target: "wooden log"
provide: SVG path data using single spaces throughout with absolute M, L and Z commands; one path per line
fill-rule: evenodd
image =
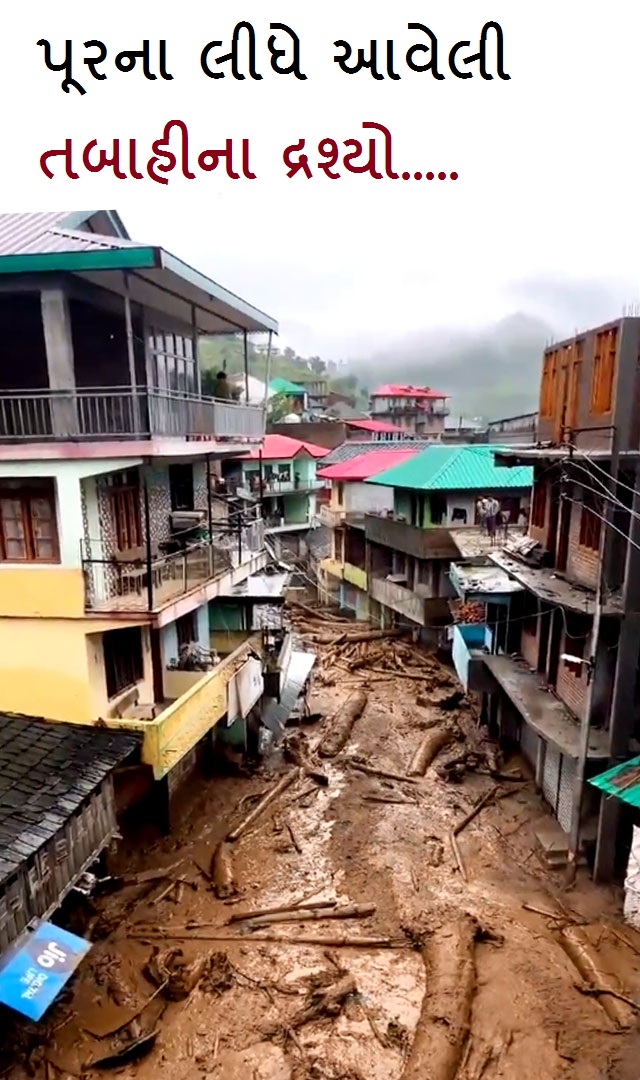
M 591 944 L 576 926 L 564 928 L 559 937 L 560 943 L 569 958 L 590 987 L 601 992 L 598 996 L 600 1004 L 614 1024 L 621 1029 L 629 1028 L 634 1024 L 635 1016 L 628 1004 L 619 1000 L 617 995 L 621 992 L 611 983 L 610 978 L 600 967 Z
M 128 932 L 126 936 L 132 939 L 146 941 L 157 939 L 163 942 L 170 940 L 190 941 L 239 942 L 244 945 L 259 942 L 287 945 L 305 945 L 335 948 L 339 947 L 350 948 L 388 948 L 399 949 L 408 947 L 405 939 L 384 937 L 351 935 L 315 935 L 293 934 L 257 933 L 251 935 L 211 934 L 188 934 L 181 932 L 173 932 L 167 927 L 160 931 L 156 931 L 155 935 L 149 932 Z
M 214 892 L 219 899 L 227 899 L 237 894 L 237 888 L 234 875 L 233 858 L 232 850 L 228 842 L 223 841 L 218 844 L 213 853 L 210 869 L 210 877 L 213 883 Z
M 369 917 L 375 913 L 376 905 L 372 903 L 364 903 L 328 908 L 313 908 L 305 910 L 300 909 L 284 912 L 271 914 L 251 920 L 253 926 L 261 926 L 284 922 L 320 921 L 327 919 L 342 919 L 365 918 Z
M 278 782 L 260 801 L 251 813 L 244 818 L 238 826 L 227 835 L 226 840 L 232 843 L 238 840 L 256 819 L 263 814 L 266 809 L 289 787 L 303 774 L 301 768 L 295 768 L 281 778 Z
M 471 916 L 466 915 L 444 926 L 431 936 L 422 953 L 427 975 L 425 995 L 412 1047 L 401 1080 L 455 1080 L 469 1035 L 471 1008 L 476 987 L 475 944 L 479 927 Z
M 445 728 L 428 730 L 415 753 L 409 766 L 408 775 L 413 777 L 424 775 L 428 767 L 440 751 L 453 742 L 453 736 L 450 730 Z
M 350 697 L 342 708 L 334 716 L 326 738 L 319 748 L 320 755 L 324 757 L 333 757 L 341 751 L 348 741 L 355 723 L 365 709 L 368 699 L 365 691 L 358 691 Z
M 407 783 L 413 785 L 417 784 L 417 780 L 395 772 L 378 769 L 365 763 L 348 760 L 347 763 L 350 768 L 372 776 Z
M 279 914 L 279 913 L 309 909 L 315 910 L 333 908 L 337 907 L 337 901 L 333 900 L 321 901 L 313 901 L 294 902 L 274 907 L 259 909 L 249 912 L 240 913 L 236 912 L 231 915 L 227 921 L 230 924 L 246 921 L 265 916 Z

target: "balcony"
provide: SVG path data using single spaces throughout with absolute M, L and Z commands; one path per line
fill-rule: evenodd
M 153 768 L 155 780 L 162 779 L 222 718 L 228 712 L 229 686 L 250 665 L 249 650 L 256 645 L 254 638 L 250 638 L 211 671 L 206 673 L 188 672 L 165 672 L 165 690 L 180 692 L 180 696 L 168 705 L 153 719 L 108 719 L 104 722 L 111 729 L 137 732 L 143 734 L 142 761 Z
M 264 412 L 261 407 L 176 392 L 146 388 L 114 387 L 58 391 L 46 390 L 0 392 L 0 442 L 131 439 L 164 438 L 168 437 L 210 439 L 221 438 L 260 439 L 264 432 Z
M 490 690 L 492 681 L 488 673 L 484 662 L 486 633 L 486 626 L 482 624 L 457 624 L 452 627 L 452 660 L 459 680 L 465 691 L 481 692 Z
M 257 521 L 230 542 L 227 548 L 205 541 L 186 545 L 180 551 L 161 556 L 140 553 L 130 558 L 115 557 L 107 559 L 85 555 L 82 561 L 85 583 L 85 607 L 88 612 L 129 614 L 154 613 L 194 591 L 205 589 L 211 584 L 233 577 L 233 571 L 245 565 L 251 566 L 260 555 L 263 559 L 264 529 L 262 521 Z M 95 541 L 88 544 L 91 551 L 98 549 L 101 545 Z
M 388 581 L 384 578 L 369 578 L 369 596 L 374 600 L 409 620 L 423 626 L 431 621 L 434 604 L 440 604 L 439 600 L 429 600 L 413 592 L 404 585 L 399 585 L 392 581 Z
M 339 527 L 344 521 L 346 517 L 346 511 L 343 509 L 334 509 L 327 505 L 322 505 L 319 509 L 318 517 L 321 525 L 333 529 Z
M 345 562 L 343 569 L 343 580 L 364 592 L 367 592 L 367 574 L 365 570 L 349 562 Z
M 452 559 L 460 556 L 458 550 L 450 535 L 449 530 L 437 527 L 422 529 L 395 518 L 368 514 L 365 518 L 365 534 L 367 542 L 379 544 L 393 550 L 405 553 L 419 559 Z

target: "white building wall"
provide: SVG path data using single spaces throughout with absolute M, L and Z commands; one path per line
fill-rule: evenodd
M 346 512 L 375 513 L 393 509 L 394 502 L 393 489 L 364 482 L 345 482 L 344 495 Z

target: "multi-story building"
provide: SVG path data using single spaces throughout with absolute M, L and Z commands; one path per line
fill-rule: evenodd
M 442 439 L 445 428 L 445 418 L 450 413 L 446 405 L 447 395 L 427 387 L 416 387 L 409 385 L 385 384 L 373 391 L 370 398 L 370 411 L 374 419 L 388 422 L 401 427 L 405 432 L 414 436 L 435 441 Z
M 502 509 L 509 511 L 509 532 L 518 532 L 521 513 L 529 500 L 532 472 L 528 465 L 518 470 L 496 466 L 492 448 L 480 445 L 464 446 L 428 446 L 408 461 L 372 476 L 367 484 L 393 490 L 392 512 L 365 515 L 365 528 L 369 593 L 373 617 L 383 625 L 400 622 L 419 630 L 428 631 L 449 620 L 449 602 L 455 595 L 449 581 L 448 572 L 452 560 L 482 556 L 498 542 L 484 530 L 479 516 L 478 503 L 482 497 L 494 497 Z
M 344 443 L 363 444 L 365 451 L 369 443 L 378 442 L 388 443 L 408 439 L 403 429 L 395 425 L 367 418 L 340 419 L 324 418 L 298 424 L 288 423 L 275 423 L 270 425 L 270 431 L 277 434 L 286 435 L 325 447 L 328 452 L 341 448 Z
M 290 539 L 284 546 L 297 551 L 299 539 L 315 525 L 317 516 L 317 503 L 328 488 L 327 482 L 317 476 L 317 462 L 327 454 L 324 447 L 286 436 L 267 433 L 259 447 L 254 447 L 240 459 L 225 463 L 223 470 L 231 487 L 250 504 L 261 503 L 266 534 L 284 540 L 285 536 Z
M 640 461 L 640 319 L 626 317 L 548 348 L 543 359 L 536 446 L 501 450 L 498 460 L 519 467 L 534 466 L 534 487 L 527 539 L 490 556 L 495 568 L 520 588 L 507 611 L 489 603 L 486 639 L 492 655 L 471 650 L 470 677 L 480 681 L 496 731 L 518 743 L 535 771 L 536 781 L 555 813 L 562 831 L 554 840 L 556 857 L 576 861 L 580 845 L 593 855 L 596 878 L 607 879 L 624 861 L 632 811 L 615 798 L 599 797 L 587 780 L 625 760 L 636 749 L 640 731 L 639 653 L 640 649 L 640 486 L 637 472 Z
M 133 242 L 116 213 L 102 212 L 0 215 L 0 325 L 5 359 L 0 368 L 0 710 L 60 721 L 102 725 L 135 733 L 141 742 L 141 765 L 168 789 L 192 761 L 195 749 L 224 715 L 233 720 L 238 700 L 257 684 L 251 639 L 253 596 L 250 582 L 266 563 L 261 521 L 243 513 L 221 520 L 214 512 L 213 478 L 226 454 L 244 452 L 264 436 L 264 411 L 260 407 L 208 398 L 201 395 L 197 342 L 202 335 L 276 332 L 276 322 L 162 249 Z M 218 605 L 244 585 L 245 636 L 226 657 L 212 653 L 210 631 Z M 234 687 L 233 709 L 227 691 Z
M 361 618 L 366 618 L 369 613 L 368 585 L 366 568 L 365 513 L 389 513 L 393 507 L 393 491 L 389 488 L 375 488 L 365 482 L 394 463 L 406 460 L 417 453 L 417 449 L 400 450 L 395 446 L 391 449 L 373 443 L 368 451 L 322 468 L 319 475 L 330 487 L 329 503 L 320 507 L 319 519 L 320 525 L 329 528 L 331 535 L 330 552 L 319 564 L 319 581 L 321 592 Z

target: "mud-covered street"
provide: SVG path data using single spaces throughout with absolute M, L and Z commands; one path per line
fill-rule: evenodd
M 637 1080 L 637 1012 L 632 1001 L 640 996 L 640 937 L 621 922 L 619 895 L 593 887 L 583 869 L 574 888 L 565 892 L 563 873 L 547 869 L 535 845 L 534 826 L 548 814 L 517 756 L 492 767 L 492 751 L 446 666 L 413 646 L 373 640 L 347 650 L 330 626 L 314 638 L 320 661 L 307 704 L 325 719 L 296 728 L 293 749 L 277 749 L 255 774 L 205 778 L 185 792 L 181 821 L 170 838 L 159 839 L 152 830 L 125 838 L 110 869 L 124 879 L 120 889 L 100 899 L 90 925 L 94 946 L 69 990 L 40 1027 L 17 1024 L 4 1038 L 2 1065 L 9 1079 L 95 1077 L 117 1068 L 120 1078 L 184 1080 L 198 1076 L 234 1080 L 414 1080 L 562 1080 Z M 242 825 L 264 794 L 293 769 L 296 777 L 229 847 L 228 898 L 216 897 L 212 854 L 221 840 Z M 328 756 L 344 704 L 357 691 L 367 698 L 344 746 Z M 424 774 L 410 766 L 430 730 L 452 733 Z M 460 758 L 462 750 L 476 765 L 443 779 L 442 760 Z M 575 963 L 576 950 L 597 960 L 597 985 Z M 241 914 L 289 906 L 289 911 L 242 922 Z M 451 833 L 483 798 L 483 806 L 451 842 Z M 379 666 L 395 647 L 394 671 Z M 117 1055 L 133 1045 L 131 1061 Z

